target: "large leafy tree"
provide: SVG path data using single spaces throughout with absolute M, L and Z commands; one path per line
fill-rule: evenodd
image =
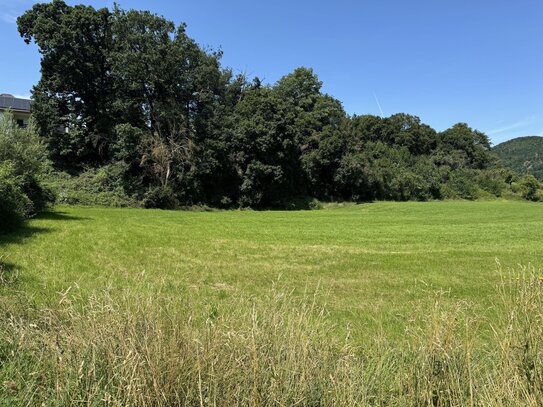
M 89 166 L 99 166 L 115 161 L 125 161 L 129 177 L 141 180 L 129 183 L 144 192 L 145 188 L 169 188 L 186 201 L 198 201 L 202 191 L 199 169 L 207 167 L 201 163 L 211 157 L 202 148 L 220 147 L 208 142 L 209 136 L 216 137 L 220 102 L 228 99 L 227 89 L 231 81 L 231 72 L 221 70 L 219 63 L 220 53 L 205 51 L 186 35 L 184 24 L 176 27 L 172 21 L 145 11 L 125 11 L 116 6 L 112 11 L 83 6 L 68 6 L 61 0 L 55 0 L 50 3 L 36 4 L 18 20 L 19 30 L 26 42 L 36 41 L 42 55 L 42 78 L 33 91 L 33 110 L 42 136 L 48 140 L 50 154 L 58 168 L 75 172 Z
M 255 80 L 252 87 L 245 90 L 234 111 L 233 137 L 230 146 L 232 162 L 239 177 L 239 190 L 237 200 L 241 205 L 258 206 L 283 206 L 300 196 L 309 195 L 327 198 L 337 196 L 333 180 L 344 150 L 345 138 L 342 130 L 346 122 L 346 115 L 340 103 L 328 95 L 320 93 L 322 84 L 312 70 L 307 68 L 299 68 L 283 77 L 273 86 L 262 86 L 259 80 Z
M 48 139 L 50 152 L 58 166 L 71 169 L 86 164 L 102 164 L 110 158 L 111 130 L 114 121 L 111 68 L 108 56 L 112 42 L 110 12 L 105 8 L 100 10 L 80 5 L 71 7 L 61 0 L 54 0 L 50 3 L 36 4 L 18 19 L 19 32 L 26 42 L 35 41 L 42 55 L 41 68 L 42 77 L 33 90 L 34 103 L 33 108 L 40 134 Z
M 496 159 L 495 155 L 491 152 L 491 146 L 489 138 L 483 133 L 473 129 L 464 123 L 458 123 L 439 134 L 439 149 L 448 156 L 453 155 L 458 157 L 458 161 L 461 167 L 466 167 L 476 169 L 483 169 L 489 167 Z
M 199 146 L 196 165 L 193 172 L 194 176 L 194 184 L 198 191 L 198 196 L 201 202 L 217 206 L 227 207 L 238 203 L 240 179 L 239 152 L 237 148 L 239 140 L 234 137 L 242 114 L 238 106 L 251 86 L 244 74 L 240 74 L 234 77 L 231 71 L 224 70 L 222 80 L 225 85 L 218 88 L 223 91 L 215 95 L 213 105 L 207 105 L 206 112 L 212 112 L 207 120 L 201 120 L 205 127 L 199 131 L 198 142 Z
M 220 54 L 206 52 L 185 34 L 185 25 L 175 26 L 172 22 L 148 12 L 126 11 L 116 8 L 112 16 L 113 43 L 110 58 L 114 83 L 115 107 L 123 127 L 117 129 L 119 134 L 128 132 L 128 125 L 141 131 L 129 131 L 133 146 L 138 149 L 138 154 L 126 153 L 126 144 L 119 144 L 127 138 L 118 136 L 117 151 L 127 157 L 140 158 L 146 180 L 152 184 L 154 179 L 158 178 L 158 185 L 164 189 L 169 183 L 185 201 L 197 200 L 200 193 L 198 174 L 198 165 L 203 154 L 201 147 L 212 127 L 210 122 L 215 116 L 217 101 L 224 93 L 224 89 L 230 78 L 229 73 L 221 70 L 219 64 Z
M 295 116 L 294 112 L 290 111 L 288 104 L 269 87 L 263 87 L 256 81 L 252 89 L 246 91 L 243 98 L 236 106 L 233 123 L 231 149 L 231 157 L 235 170 L 238 175 L 239 191 L 238 203 L 243 206 L 278 206 L 283 205 L 298 192 L 297 188 L 300 179 L 299 158 L 299 151 L 296 143 Z
M 406 147 L 412 155 L 428 154 L 435 149 L 438 141 L 437 132 L 428 125 L 422 123 L 419 117 L 403 113 L 399 113 L 386 118 L 371 115 L 357 116 L 353 117 L 351 121 L 350 131 L 352 139 L 352 144 L 358 148 L 366 142 L 375 142 L 380 141 L 390 146 L 401 147 Z
M 312 69 L 301 67 L 280 79 L 274 87 L 273 92 L 284 101 L 294 121 L 293 130 L 298 151 L 302 173 L 299 180 L 299 192 L 313 195 L 322 198 L 332 198 L 337 195 L 333 180 L 345 147 L 344 129 L 346 124 L 346 115 L 340 102 L 332 97 L 321 92 L 322 83 Z

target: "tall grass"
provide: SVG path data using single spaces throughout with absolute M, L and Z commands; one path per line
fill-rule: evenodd
M 442 301 L 443 293 L 437 293 L 432 309 L 415 311 L 403 341 L 392 343 L 382 336 L 368 332 L 367 346 L 356 346 L 348 334 L 342 337 L 318 300 L 320 295 L 298 299 L 274 287 L 264 298 L 236 299 L 222 309 L 191 306 L 191 300 L 171 298 L 142 298 L 126 293 L 106 291 L 84 300 L 70 293 L 60 294 L 58 306 L 36 310 L 23 298 L 11 295 L 0 298 L 0 405 L 179 406 L 533 406 L 543 405 L 543 286 L 533 266 L 514 273 L 502 273 L 495 309 L 499 316 L 493 325 L 474 314 L 469 304 L 460 302 L 452 308 Z M 479 334 L 486 329 L 490 334 L 483 340 Z

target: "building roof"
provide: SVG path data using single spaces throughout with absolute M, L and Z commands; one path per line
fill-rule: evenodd
M 6 94 L 0 94 L 0 110 L 10 109 L 14 111 L 21 112 L 30 112 L 30 105 L 31 101 L 27 99 L 17 98 L 12 95 Z

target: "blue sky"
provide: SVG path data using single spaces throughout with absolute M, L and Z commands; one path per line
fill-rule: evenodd
M 539 0 L 351 0 L 318 1 L 300 0 L 251 1 L 247 0 L 150 1 L 137 0 L 119 0 L 123 8 L 148 9 L 175 21 L 188 23 L 188 33 L 201 44 L 224 50 L 223 64 L 272 83 L 298 66 L 311 66 L 324 83 L 324 90 L 342 101 L 349 114 L 381 114 L 379 103 L 385 116 L 401 111 L 414 114 L 437 129 L 442 130 L 457 122 L 465 122 L 487 133 L 495 144 L 522 135 L 543 135 L 543 2 Z M 0 30 L 2 62 L 0 66 L 0 92 L 29 96 L 31 87 L 39 80 L 39 54 L 35 46 L 26 46 L 17 33 L 14 19 L 35 2 L 31 0 L 0 0 Z M 83 3 L 99 7 L 112 5 L 114 1 L 98 0 L 68 1 L 69 5 Z

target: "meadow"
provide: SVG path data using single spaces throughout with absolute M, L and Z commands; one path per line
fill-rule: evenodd
M 363 328 L 367 324 L 384 322 L 386 331 L 401 328 L 414 302 L 430 304 L 432 292 L 446 290 L 450 298 L 471 301 L 483 310 L 493 304 L 493 295 L 500 276 L 496 272 L 496 258 L 506 268 L 531 263 L 539 267 L 543 262 L 543 206 L 536 203 L 491 201 L 483 202 L 382 203 L 345 206 L 316 211 L 229 211 L 205 212 L 69 207 L 60 207 L 40 215 L 17 233 L 6 236 L 2 241 L 3 260 L 18 274 L 18 287 L 33 294 L 40 302 L 56 298 L 57 294 L 71 288 L 88 293 L 110 287 L 147 291 L 154 290 L 215 303 L 232 296 L 257 296 L 269 290 L 276 281 L 297 293 L 319 288 L 326 293 L 327 307 L 339 321 Z
M 53 405 L 356 405 L 510 405 L 539 405 L 543 388 L 540 343 L 542 311 L 539 268 L 543 262 L 543 206 L 536 203 L 509 201 L 474 202 L 384 203 L 334 205 L 315 211 L 171 211 L 60 206 L 38 215 L 19 230 L 0 237 L 2 321 L 0 349 L 0 404 L 27 403 L 50 400 Z

